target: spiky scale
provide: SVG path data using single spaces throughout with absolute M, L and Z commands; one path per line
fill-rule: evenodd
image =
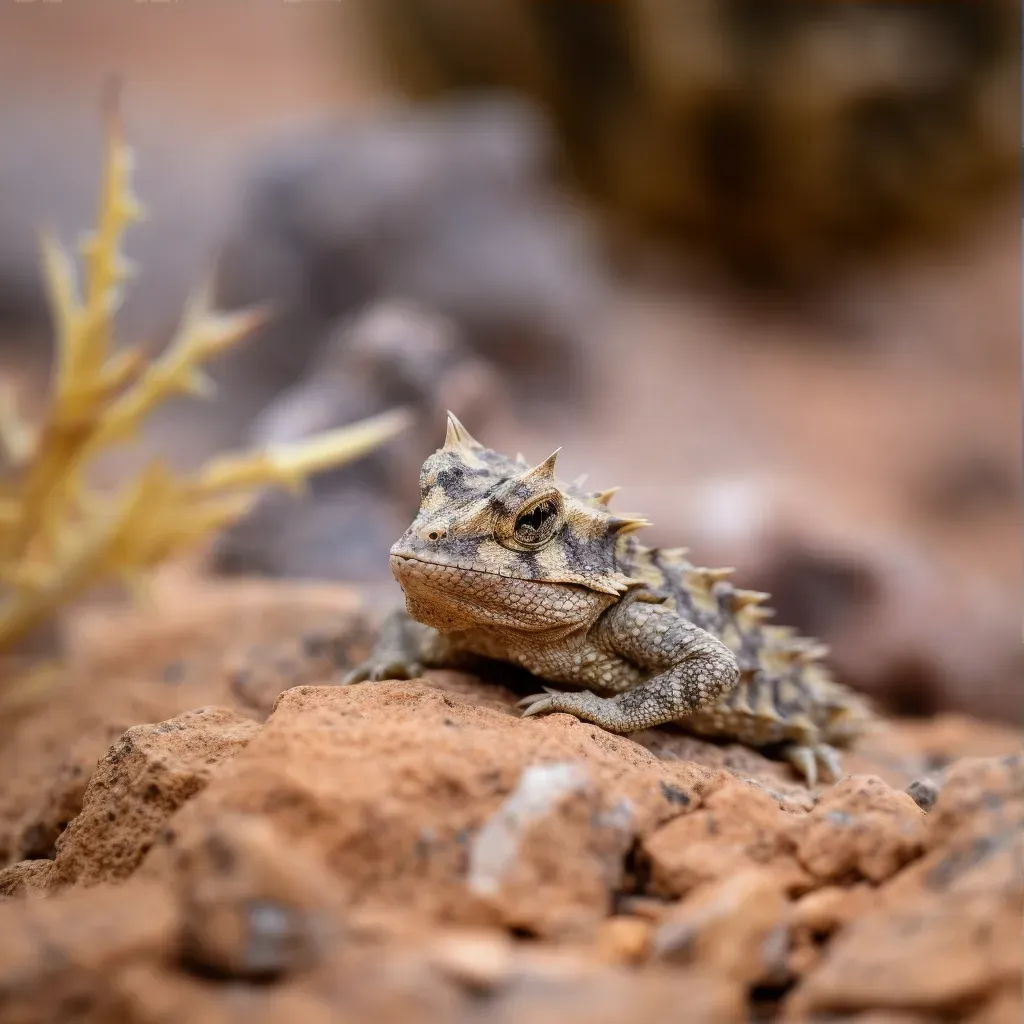
M 758 605 L 745 608 L 737 617 L 749 629 L 757 629 L 760 625 L 763 629 L 763 623 L 767 620 L 773 617 L 776 613 L 774 609 L 765 605 Z
M 708 587 L 713 588 L 716 584 L 727 580 L 736 570 L 732 568 L 702 568 L 697 570 Z
M 609 529 L 620 537 L 636 531 L 646 526 L 651 525 L 649 521 L 641 517 L 612 517 L 609 521 Z
M 774 702 L 771 686 L 761 685 L 753 688 L 755 696 L 752 712 L 757 718 L 767 722 L 777 723 L 782 721 L 782 717 Z
M 773 625 L 766 625 L 763 629 L 765 640 L 775 645 L 780 646 L 786 644 L 798 636 L 798 631 L 792 626 L 772 624 Z
M 755 711 L 750 702 L 752 694 L 748 680 L 741 680 L 740 684 L 732 691 L 724 701 L 734 714 L 751 716 L 755 715 Z
M 453 413 L 449 411 L 447 415 L 447 424 L 444 448 L 451 451 L 468 450 L 478 450 L 483 447 L 469 432 Z
M 735 614 L 746 608 L 763 604 L 770 598 L 770 594 L 760 591 L 741 589 L 734 589 L 729 596 L 730 598 L 731 609 Z
M 701 570 L 691 568 L 684 571 L 682 577 L 683 581 L 687 588 L 693 596 L 699 596 L 706 599 L 711 596 L 710 588 L 704 575 Z
M 521 476 L 520 479 L 526 481 L 555 482 L 555 469 L 557 457 L 561 450 L 560 446 L 544 460 Z

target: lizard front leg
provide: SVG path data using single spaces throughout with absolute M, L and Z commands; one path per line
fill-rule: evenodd
M 551 690 L 522 700 L 526 716 L 544 712 L 566 712 L 616 733 L 629 733 L 674 720 L 714 702 L 736 685 L 740 671 L 733 652 L 721 641 L 662 604 L 629 597 L 606 611 L 594 626 L 588 639 L 598 648 L 642 670 L 652 672 L 651 677 L 616 696 L 604 698 L 592 692 L 564 692 Z
M 460 667 L 464 662 L 468 663 L 468 656 L 457 650 L 445 636 L 436 630 L 413 619 L 404 608 L 397 608 L 386 617 L 382 624 L 378 638 L 368 658 L 342 678 L 342 685 L 350 685 L 358 682 L 417 678 L 428 667 Z

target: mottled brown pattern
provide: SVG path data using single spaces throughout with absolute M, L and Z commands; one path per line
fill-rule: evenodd
M 865 701 L 832 679 L 821 661 L 826 648 L 790 628 L 768 625 L 767 594 L 734 587 L 730 570 L 698 567 L 687 560 L 687 550 L 645 548 L 632 533 L 646 522 L 640 517 L 615 515 L 607 509 L 614 491 L 586 492 L 555 478 L 556 452 L 534 468 L 481 446 L 450 413 L 445 443 L 422 467 L 418 516 L 391 551 L 391 567 L 406 596 L 406 609 L 391 617 L 370 660 L 351 674 L 348 682 L 415 676 L 426 667 L 452 667 L 478 656 L 515 663 L 546 681 L 579 687 L 578 693 L 552 689 L 524 699 L 525 715 L 562 711 L 623 734 L 674 721 L 697 735 L 737 740 L 753 747 L 778 749 L 813 786 L 820 772 L 834 779 L 842 772 L 837 748 L 851 743 L 871 718 Z

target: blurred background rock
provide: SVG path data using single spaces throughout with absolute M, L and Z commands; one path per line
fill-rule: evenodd
M 472 7 L 447 0 L 205 0 L 37 0 L 0 7 L 0 361 L 29 400 L 44 388 L 50 337 L 36 256 L 36 230 L 48 223 L 67 241 L 91 221 L 102 145 L 99 99 L 104 80 L 118 76 L 149 220 L 128 235 L 141 274 L 121 317 L 124 339 L 162 345 L 190 286 L 207 275 L 225 306 L 269 300 L 275 314 L 265 329 L 218 367 L 219 401 L 168 407 L 141 446 L 104 468 L 114 479 L 156 447 L 184 465 L 227 445 L 296 435 L 402 402 L 416 410 L 418 427 L 361 466 L 322 479 L 304 501 L 269 498 L 211 553 L 211 571 L 372 581 L 386 572 L 385 549 L 416 506 L 410 468 L 439 443 L 447 405 L 486 443 L 539 458 L 561 443 L 566 474 L 587 473 L 594 486 L 623 485 L 623 504 L 651 516 L 650 543 L 689 544 L 697 561 L 736 565 L 750 585 L 773 590 L 780 616 L 831 642 L 839 672 L 904 712 L 956 709 L 1015 718 L 1021 673 L 1018 13 L 1008 2 L 857 3 L 510 0 Z
M 532 95 L 552 115 L 574 179 L 635 229 L 671 240 L 689 254 L 720 263 L 734 277 L 757 285 L 821 286 L 848 263 L 935 244 L 969 221 L 1000 186 L 1016 179 L 1018 148 L 1014 126 L 1019 6 L 1006 0 L 815 4 L 794 0 L 609 0 L 500 0 L 469 12 L 459 0 L 362 0 L 387 68 L 413 95 L 430 97 L 485 87 L 509 87 Z

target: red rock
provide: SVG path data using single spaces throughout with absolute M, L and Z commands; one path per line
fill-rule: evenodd
M 182 955 L 196 968 L 219 977 L 267 981 L 321 964 L 343 930 L 334 880 L 315 858 L 298 853 L 261 818 L 220 814 L 192 843 L 174 843 L 173 853 L 183 915 Z
M 551 718 L 526 726 L 510 716 L 417 683 L 385 683 L 346 688 L 296 687 L 282 695 L 264 729 L 173 822 L 183 839 L 210 819 L 229 812 L 262 815 L 296 850 L 314 849 L 337 879 L 349 906 L 403 907 L 410 914 L 469 923 L 494 922 L 544 934 L 592 928 L 610 910 L 612 894 L 623 879 L 625 856 L 635 834 L 679 813 L 679 793 L 695 804 L 711 776 L 692 765 L 663 766 L 642 747 L 573 720 Z
M 1020 922 L 1024 913 L 1024 880 L 1019 869 L 1024 848 L 1024 803 L 1020 786 L 1021 764 L 1018 758 L 958 765 L 940 795 L 931 816 L 925 842 L 929 852 L 898 874 L 881 890 L 876 908 L 849 923 L 835 939 L 821 963 L 796 989 L 788 1005 L 791 1019 L 798 1020 L 809 1014 L 848 1012 L 873 1008 L 951 1015 L 985 1000 L 991 993 L 1019 983 L 1021 972 Z
M 49 889 L 53 865 L 52 861 L 44 859 L 34 859 L 18 862 L 0 871 L 0 897 L 42 895 Z
M 1016 983 L 1007 986 L 998 992 L 978 1009 L 966 1018 L 967 1024 L 1019 1024 L 1024 1010 L 1024 1002 L 1021 997 L 1020 984 Z
M 699 885 L 731 876 L 751 866 L 773 866 L 785 874 L 787 885 L 799 887 L 807 877 L 793 856 L 794 844 L 785 833 L 790 817 L 771 796 L 722 774 L 718 779 L 718 787 L 705 797 L 700 807 L 671 821 L 643 841 L 643 849 L 651 864 L 651 892 L 668 897 L 685 895 Z
M 788 963 L 791 973 L 796 976 L 806 974 L 817 965 L 827 944 L 836 932 L 843 928 L 847 923 L 871 909 L 878 903 L 878 892 L 870 885 L 862 883 L 852 887 L 830 886 L 807 893 L 792 905 L 788 916 L 790 944 Z
M 942 1024 L 941 1019 L 929 1014 L 921 1014 L 908 1012 L 886 1011 L 871 1011 L 866 1013 L 843 1017 L 844 1024 Z M 815 1018 L 815 1022 L 825 1020 L 822 1018 Z
M 110 983 L 112 976 L 126 965 L 168 955 L 173 951 L 177 922 L 177 908 L 164 886 L 133 883 L 122 890 L 104 886 L 62 894 L 52 898 L 0 903 L 0 998 L 5 1024 L 22 1024 L 70 1019 L 92 1021 L 124 1019 L 125 1006 L 121 995 Z
M 639 917 L 613 916 L 602 922 L 597 931 L 592 951 L 594 958 L 600 962 L 621 964 L 638 963 L 645 959 L 649 953 L 652 934 L 652 923 Z
M 966 758 L 952 765 L 945 774 L 935 805 L 929 817 L 928 843 L 931 847 L 951 839 L 960 833 L 969 832 L 980 834 L 1002 829 L 1024 814 L 1024 757 L 1018 755 L 1001 758 Z
M 491 993 L 508 982 L 515 967 L 516 954 L 513 941 L 505 934 L 481 929 L 475 932 L 469 931 L 444 936 L 430 952 L 431 961 L 441 972 L 466 989 L 481 994 Z
M 134 871 L 171 815 L 205 786 L 217 765 L 238 753 L 258 730 L 257 724 L 228 710 L 217 708 L 202 708 L 159 724 L 130 728 L 99 764 L 87 787 L 82 810 L 57 841 L 57 855 L 50 881 L 52 885 L 88 884 L 125 878 Z
M 227 707 L 255 720 L 266 716 L 278 691 L 293 683 L 296 674 L 327 682 L 338 664 L 365 654 L 363 618 L 356 595 L 348 588 L 310 584 L 228 583 L 196 585 L 171 570 L 154 582 L 155 615 L 102 606 L 80 612 L 70 633 L 72 641 L 64 682 L 12 725 L 6 716 L 0 722 L 0 855 L 0 866 L 28 858 L 53 858 L 56 839 L 79 810 L 93 769 L 109 748 L 126 730 L 141 723 L 161 722 L 202 706 Z M 331 656 L 305 650 L 305 639 L 330 636 Z M 249 687 L 239 685 L 236 670 L 243 665 L 259 671 Z M 269 668 L 276 672 L 276 683 L 264 677 Z
M 810 814 L 791 822 L 789 833 L 796 845 L 796 858 L 811 874 L 824 881 L 856 880 L 862 878 L 878 883 L 886 879 L 922 852 L 925 832 L 925 814 L 906 793 L 896 792 L 876 776 L 849 776 L 824 792 Z
M 505 1024 L 650 1019 L 738 1022 L 775 1009 L 756 1000 L 794 985 L 781 1010 L 789 1019 L 930 1022 L 960 1018 L 998 1024 L 1019 1009 L 1018 929 L 1023 906 L 1016 845 L 1024 818 L 1024 775 L 1020 759 L 974 759 L 935 768 L 959 752 L 1002 752 L 1013 744 L 990 728 L 895 724 L 849 756 L 862 774 L 812 794 L 783 764 L 736 745 L 707 743 L 667 729 L 622 738 L 562 715 L 522 721 L 510 690 L 464 673 L 434 672 L 427 679 L 352 687 L 302 685 L 272 696 L 297 678 L 330 681 L 339 654 L 301 633 L 310 623 L 346 638 L 345 617 L 290 588 L 208 592 L 168 633 L 149 625 L 121 650 L 84 660 L 95 694 L 67 691 L 65 703 L 21 720 L 0 761 L 12 782 L 0 794 L 0 842 L 8 852 L 36 855 L 0 871 L 0 990 L 17 1021 L 141 1022 L 407 1021 Z M 936 781 L 935 800 L 927 814 L 899 789 L 926 765 Z M 132 724 L 160 719 L 168 708 L 180 730 Z M 185 715 L 177 702 L 222 709 Z M 104 626 L 112 644 L 126 632 Z M 131 752 L 117 740 L 128 727 Z M 61 891 L 36 900 L 54 881 Z
M 785 879 L 769 869 L 749 868 L 702 888 L 672 911 L 652 937 L 652 956 L 668 962 L 691 966 L 701 973 L 722 976 L 745 987 L 778 979 L 788 945 L 786 918 L 788 902 L 784 889 Z

